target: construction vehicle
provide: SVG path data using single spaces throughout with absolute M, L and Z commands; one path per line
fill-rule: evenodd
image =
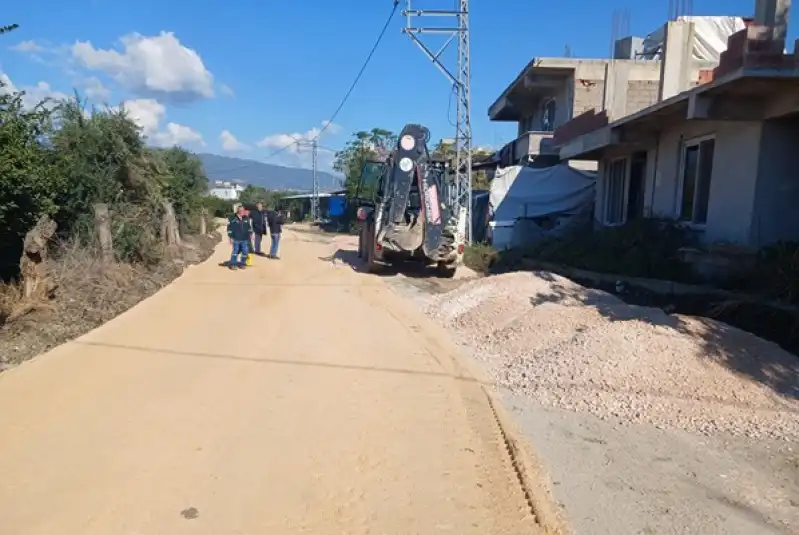
M 382 159 L 367 161 L 362 170 L 355 198 L 358 218 L 362 223 L 359 238 L 358 255 L 364 259 L 367 271 L 374 272 L 386 265 L 400 262 L 413 261 L 435 267 L 441 277 L 452 277 L 462 262 L 466 229 L 466 211 L 453 201 L 454 195 L 449 195 L 449 162 L 431 157 L 428 148 L 430 133 L 426 127 L 409 123 L 401 131 L 395 148 Z

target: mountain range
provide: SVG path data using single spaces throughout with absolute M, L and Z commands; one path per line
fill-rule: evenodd
M 288 167 L 246 159 L 203 153 L 199 153 L 198 157 L 201 161 L 207 176 L 211 182 L 218 180 L 227 181 L 238 180 L 244 183 L 272 190 L 307 191 L 312 191 L 313 175 L 312 170 L 303 168 Z M 320 192 L 340 189 L 343 178 L 327 172 L 319 171 L 318 175 Z

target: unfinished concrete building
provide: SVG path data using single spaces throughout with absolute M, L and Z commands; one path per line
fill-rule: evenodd
M 662 92 L 660 101 L 632 114 L 601 124 L 593 117 L 577 117 L 556 135 L 560 158 L 590 160 L 599 163 L 594 219 L 603 225 L 619 225 L 640 217 L 668 218 L 684 222 L 706 243 L 728 242 L 757 248 L 779 241 L 799 240 L 799 173 L 795 168 L 796 150 L 799 145 L 799 40 L 789 54 L 784 53 L 789 1 L 783 0 L 758 1 L 755 22 L 731 36 L 711 82 L 691 88 L 692 57 L 685 51 L 684 35 L 691 33 L 690 21 L 670 21 L 665 28 L 673 42 L 667 43 L 662 71 Z
M 560 161 L 553 140 L 557 132 L 569 136 L 567 124 L 581 115 L 585 130 L 585 121 L 598 125 L 632 114 L 657 102 L 666 94 L 674 91 L 674 87 L 661 84 L 662 56 L 668 43 L 673 44 L 679 40 L 672 29 L 671 40 L 659 29 L 645 38 L 627 37 L 616 42 L 614 57 L 610 59 L 538 58 L 532 59 L 487 111 L 491 121 L 516 122 L 518 126 L 517 138 L 503 147 L 497 156 L 500 166 L 521 164 L 536 165 L 552 165 Z M 695 35 L 683 36 L 694 59 L 686 74 L 689 86 L 708 82 L 726 42 L 726 36 L 743 27 L 746 21 L 735 17 L 690 17 L 696 21 L 701 21 L 703 32 L 698 40 Z M 596 169 L 596 162 L 570 162 L 583 169 Z

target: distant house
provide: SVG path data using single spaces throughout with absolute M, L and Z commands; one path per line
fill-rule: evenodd
M 560 158 L 598 161 L 598 173 L 595 218 L 601 225 L 619 225 L 639 217 L 668 218 L 685 222 L 706 242 L 728 242 L 757 247 L 778 241 L 799 239 L 799 172 L 796 167 L 799 138 L 799 50 L 784 55 L 784 40 L 774 38 L 773 28 L 752 25 L 728 38 L 728 47 L 710 82 L 693 88 L 681 87 L 682 91 L 637 112 L 599 126 L 579 117 L 571 131 L 557 139 Z M 675 49 L 672 56 L 667 51 L 665 76 L 676 76 L 690 69 L 690 57 Z
M 244 184 L 239 181 L 215 181 L 209 192 L 210 195 L 221 199 L 230 200 L 237 200 L 242 192 L 245 188 Z

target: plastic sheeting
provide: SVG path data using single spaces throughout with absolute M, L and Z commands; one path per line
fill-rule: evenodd
M 727 47 L 727 40 L 729 36 L 745 28 L 744 20 L 740 17 L 722 16 L 682 16 L 677 19 L 694 23 L 695 38 L 693 48 L 693 59 L 701 61 L 718 62 L 721 54 Z M 646 36 L 643 43 L 644 57 L 650 59 L 661 59 L 664 36 L 664 28 L 662 27 Z
M 494 220 L 490 223 L 493 247 L 501 249 L 534 243 L 538 239 L 563 232 L 576 223 L 589 219 L 594 204 L 596 173 L 574 169 L 565 163 L 550 167 L 538 168 L 515 166 L 497 170 L 491 185 L 489 200 Z

